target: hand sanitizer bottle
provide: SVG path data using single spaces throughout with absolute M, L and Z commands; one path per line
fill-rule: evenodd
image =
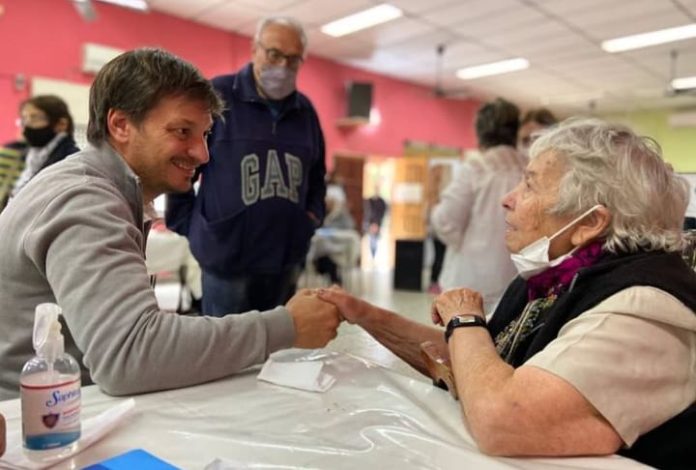
M 72 453 L 76 447 L 81 433 L 80 410 L 81 412 L 80 366 L 74 358 L 64 352 L 64 340 L 58 318 L 62 310 L 55 304 L 44 303 L 36 306 L 33 339 L 33 345 L 37 355 L 25 364 L 20 376 L 23 446 L 26 454 L 30 459 L 47 463 Z

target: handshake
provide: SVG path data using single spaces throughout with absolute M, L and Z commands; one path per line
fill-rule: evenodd
M 285 305 L 293 319 L 296 335 L 293 347 L 311 349 L 323 347 L 337 335 L 337 329 L 343 319 L 336 306 L 319 298 L 313 289 L 303 289 L 297 292 Z

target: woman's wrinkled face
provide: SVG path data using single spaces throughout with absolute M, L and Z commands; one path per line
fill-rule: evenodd
M 508 250 L 512 253 L 517 253 L 523 248 L 545 236 L 550 236 L 569 222 L 570 218 L 549 215 L 548 211 L 557 201 L 560 182 L 566 171 L 565 165 L 556 156 L 552 151 L 548 151 L 531 160 L 526 169 L 522 181 L 509 193 L 503 198 L 503 206 L 506 212 L 506 220 L 507 226 L 505 238 Z M 552 259 L 565 253 L 567 241 L 563 236 L 553 240 L 549 255 Z

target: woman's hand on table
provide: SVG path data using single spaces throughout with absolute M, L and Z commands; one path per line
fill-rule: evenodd
M 446 291 L 435 298 L 431 308 L 431 318 L 433 323 L 445 326 L 454 315 L 470 314 L 484 317 L 483 306 L 483 300 L 480 294 L 473 290 L 466 288 L 460 288 Z

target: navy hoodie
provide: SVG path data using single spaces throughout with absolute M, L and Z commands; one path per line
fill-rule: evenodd
M 192 252 L 203 269 L 223 277 L 246 273 L 279 273 L 304 260 L 316 225 L 306 212 L 312 212 L 320 221 L 324 218 L 325 174 L 325 151 L 323 135 L 317 115 L 309 99 L 298 91 L 276 104 L 275 114 L 256 89 L 251 63 L 235 74 L 216 77 L 212 82 L 227 104 L 222 119 L 216 119 L 209 141 L 210 161 L 200 169 L 200 188 L 197 195 L 192 192 L 167 196 L 166 220 L 168 228 L 188 237 Z

